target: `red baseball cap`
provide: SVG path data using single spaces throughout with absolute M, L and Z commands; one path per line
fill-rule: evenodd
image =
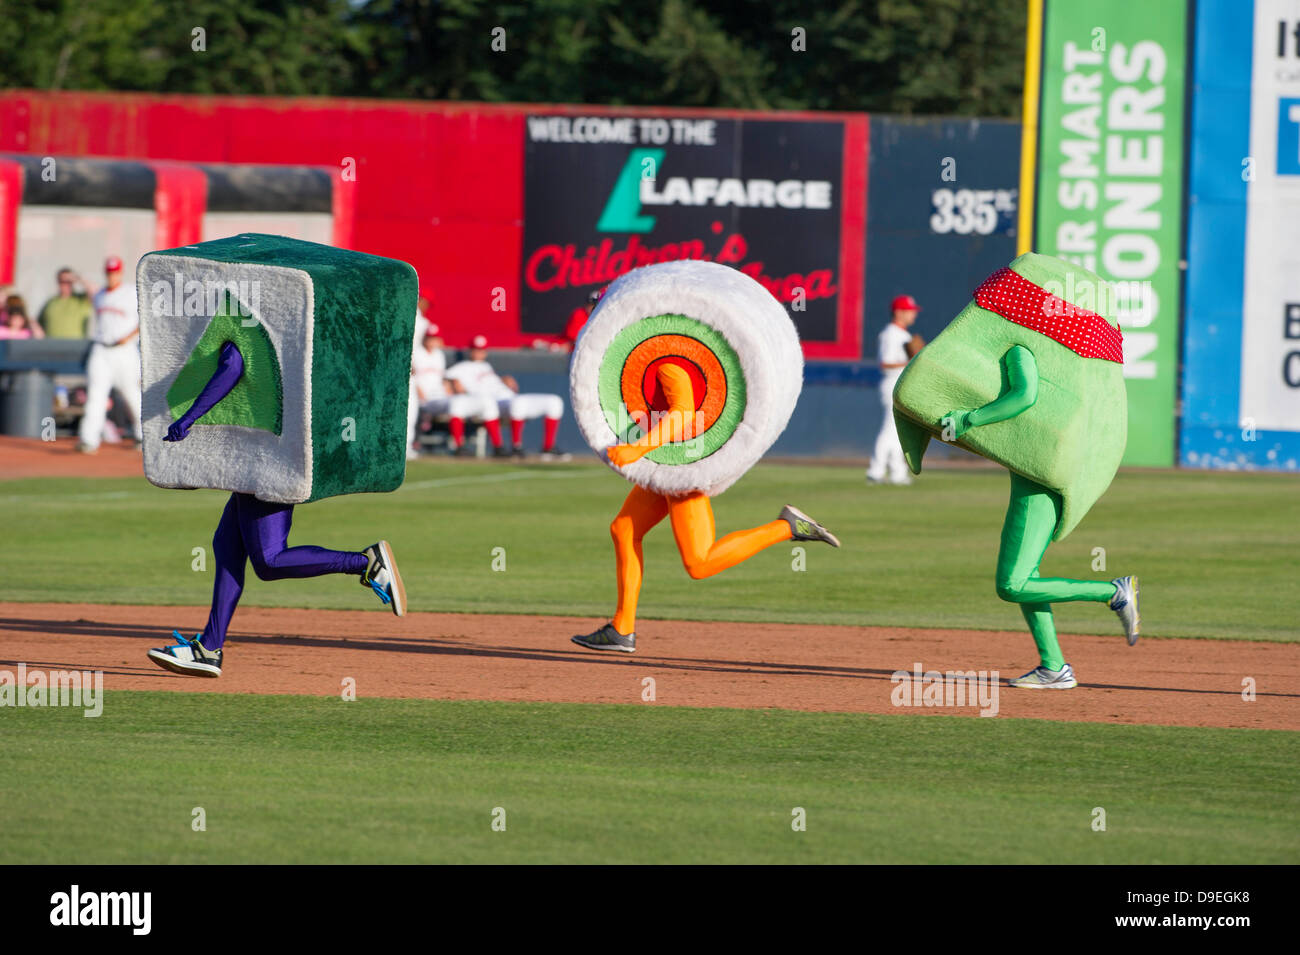
M 891 304 L 891 310 L 914 310 L 919 311 L 920 307 L 916 300 L 910 295 L 904 294 L 895 297 Z
M 118 256 L 109 256 L 105 261 L 104 268 L 106 272 L 112 272 L 119 271 L 123 268 L 123 264 L 121 260 Z
M 472 348 L 477 349 L 486 349 L 488 344 L 486 336 L 480 334 L 473 337 L 471 344 Z

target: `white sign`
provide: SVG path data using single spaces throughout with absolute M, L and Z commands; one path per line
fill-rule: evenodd
M 1255 0 L 1250 129 L 1250 155 L 1254 176 L 1248 183 L 1240 407 L 1241 421 L 1261 430 L 1300 431 L 1300 0 Z

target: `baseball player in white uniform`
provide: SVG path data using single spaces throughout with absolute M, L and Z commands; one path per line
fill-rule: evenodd
M 919 305 L 911 295 L 899 295 L 892 302 L 892 320 L 878 335 L 878 358 L 882 374 L 879 390 L 882 409 L 882 421 L 866 476 L 869 483 L 883 483 L 887 479 L 890 483 L 904 485 L 912 483 L 897 433 L 893 412 L 893 391 L 899 377 L 910 359 L 909 345 L 914 337 L 909 330 L 919 311 Z
M 426 322 L 422 340 L 412 352 L 411 400 L 408 418 L 408 459 L 416 457 L 415 444 L 415 432 L 418 415 L 422 412 L 436 415 L 449 414 L 452 441 L 459 448 L 464 447 L 464 422 L 467 417 L 496 423 L 500 417 L 497 402 L 466 393 L 451 393 L 448 389 L 446 363 L 439 326 L 431 322 Z M 496 430 L 497 445 L 500 444 L 499 424 Z
M 110 256 L 105 263 L 106 285 L 92 297 L 93 315 L 90 325 L 90 336 L 94 343 L 87 362 L 87 397 L 83 416 L 80 423 L 78 448 L 85 453 L 94 453 L 101 443 L 107 411 L 110 391 L 116 389 L 124 402 L 133 424 L 136 441 L 141 437 L 141 364 L 139 348 L 139 317 L 135 284 L 123 282 L 123 264 L 118 256 Z
M 564 408 L 563 399 L 557 394 L 519 393 L 519 386 L 512 376 L 499 377 L 487 359 L 487 338 L 480 334 L 472 340 L 469 359 L 453 365 L 446 373 L 454 391 L 484 398 L 497 406 L 496 418 L 505 413 L 511 420 L 513 455 L 523 457 L 523 430 L 526 421 L 539 417 L 544 418 L 544 434 L 541 453 L 544 460 L 568 459 L 567 455 L 555 448 L 555 438 Z M 502 454 L 500 447 L 494 442 L 498 456 Z

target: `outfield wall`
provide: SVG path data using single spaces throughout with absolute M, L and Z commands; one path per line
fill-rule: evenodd
M 1137 15 L 1125 0 L 1106 0 L 1085 16 L 1070 2 L 1043 0 L 1042 63 L 1027 149 L 1038 175 L 1017 179 L 1021 123 L 840 114 L 13 91 L 0 92 L 0 150 L 22 155 L 0 162 L 0 281 L 11 276 L 34 303 L 42 290 L 24 288 L 69 249 L 86 259 L 118 231 L 130 250 L 249 230 L 326 234 L 292 195 L 265 213 L 233 169 L 315 168 L 332 179 L 331 241 L 414 263 L 452 348 L 483 332 L 496 348 L 523 348 L 556 335 L 590 291 L 634 265 L 690 256 L 724 261 L 754 276 L 783 301 L 802 334 L 809 363 L 801 406 L 778 452 L 865 456 L 880 418 L 873 344 L 895 294 L 914 294 L 923 306 L 916 330 L 933 339 L 986 274 L 1029 246 L 1074 259 L 1145 290 L 1122 308 L 1130 402 L 1129 464 L 1193 466 L 1298 469 L 1300 446 L 1299 152 L 1300 0 L 1151 0 Z M 153 199 L 119 211 L 97 240 L 91 219 L 82 244 L 54 242 L 77 182 L 58 200 L 21 194 L 45 160 L 64 156 L 136 161 L 156 180 Z M 1021 216 L 1018 184 L 1036 185 L 1036 204 Z M 1085 202 L 1090 187 L 1106 202 Z
M 221 204 L 240 197 L 235 177 L 210 170 L 281 165 L 332 170 L 336 195 L 346 193 L 346 218 L 335 207 L 335 243 L 412 262 L 452 348 L 483 332 L 496 348 L 523 348 L 558 334 L 589 293 L 632 265 L 685 257 L 705 257 L 733 265 L 764 283 L 785 305 L 801 332 L 809 365 L 806 391 L 777 453 L 866 456 L 881 420 L 874 344 L 895 294 L 914 294 L 924 306 L 917 329 L 931 339 L 965 303 L 976 283 L 1013 256 L 1019 123 L 834 114 L 643 109 L 11 91 L 0 94 L 0 150 L 26 154 L 27 167 L 47 156 L 87 156 L 206 168 L 207 207 L 183 240 L 245 230 L 285 231 L 280 215 L 258 222 L 246 204 L 235 222 Z M 568 393 L 554 370 L 527 386 Z M 5 202 L 0 200 L 0 263 L 5 249 Z
M 464 104 L 411 102 L 10 91 L 0 94 L 0 150 L 39 156 L 84 156 L 207 163 L 308 165 L 331 169 L 355 197 L 351 247 L 409 261 L 416 267 L 453 347 L 482 332 L 498 347 L 522 347 L 559 332 L 587 294 L 633 264 L 701 256 L 734 265 L 769 286 L 801 330 L 808 359 L 874 360 L 874 337 L 900 284 L 897 263 L 911 263 L 904 290 L 922 300 L 924 325 L 950 318 L 991 264 L 1004 264 L 1014 253 L 1014 237 L 1002 222 L 1014 198 L 1019 138 L 1018 123 L 931 119 L 906 122 L 855 114 Z M 985 235 L 979 191 L 993 188 L 999 200 L 998 228 Z M 940 244 L 931 226 L 937 189 L 946 197 L 948 214 Z M 941 246 L 945 261 L 962 263 L 960 269 L 917 267 Z M 867 219 L 889 239 L 868 243 Z M 885 149 L 872 149 L 872 132 L 884 137 Z M 940 165 L 944 157 L 955 159 L 955 172 Z

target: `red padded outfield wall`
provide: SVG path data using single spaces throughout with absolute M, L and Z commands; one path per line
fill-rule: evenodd
M 817 114 L 383 101 L 10 91 L 0 94 L 0 153 L 205 162 L 310 165 L 335 168 L 344 186 L 355 189 L 353 248 L 407 260 L 416 267 L 450 345 L 462 346 L 479 331 L 503 348 L 528 345 L 545 325 L 559 329 L 598 279 L 637 254 L 663 256 L 749 254 L 731 262 L 769 284 L 801 323 L 805 309 L 813 336 L 805 335 L 807 357 L 857 359 L 862 352 L 862 297 L 869 124 L 866 114 Z M 524 288 L 525 179 L 533 180 L 532 207 L 539 198 L 538 170 L 566 171 L 563 151 L 534 148 L 527 119 L 547 116 L 615 118 L 625 124 L 606 124 L 605 141 L 589 144 L 563 139 L 570 179 L 554 188 L 582 190 L 589 150 L 617 147 L 627 156 L 662 164 L 647 195 L 656 204 L 637 211 L 614 208 L 620 183 L 635 201 L 637 183 L 587 181 L 600 219 L 568 225 L 577 259 L 594 247 L 583 272 L 559 294 Z M 733 195 L 731 204 L 708 209 L 710 182 L 725 184 L 734 176 L 748 195 Z M 777 193 L 763 183 L 800 179 L 799 165 L 834 171 Z M 839 252 L 804 248 L 834 231 Z M 775 259 L 798 252 L 809 264 L 782 270 Z M 594 232 L 615 232 L 603 261 Z M 802 143 L 782 169 L 780 155 L 787 142 Z M 591 166 L 626 175 L 605 157 Z M 562 234 L 538 238 L 551 245 L 570 241 Z M 560 209 L 590 217 L 577 201 Z M 808 302 L 797 302 L 798 290 L 806 287 Z M 526 299 L 529 331 L 521 326 Z M 771 123 L 772 137 L 755 133 Z M 624 251 L 618 266 L 608 257 Z

